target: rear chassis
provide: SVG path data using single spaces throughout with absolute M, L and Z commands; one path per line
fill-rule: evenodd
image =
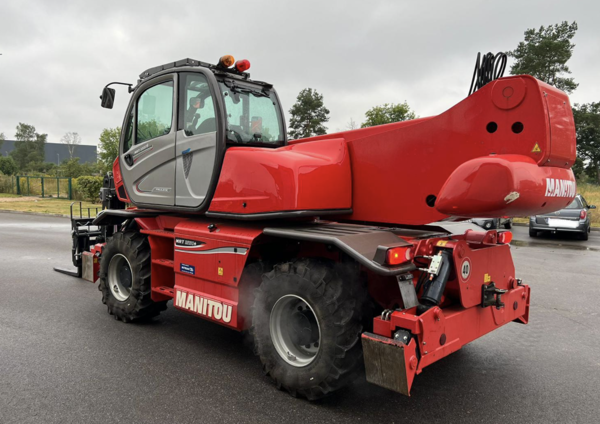
M 115 230 L 137 229 L 148 236 L 152 254 L 152 300 L 158 302 L 173 299 L 176 308 L 239 331 L 250 328 L 250 323 L 244 313 L 252 304 L 251 294 L 253 287 L 244 287 L 244 270 L 247 265 L 260 261 L 271 261 L 272 251 L 291 256 L 323 258 L 347 263 L 363 276 L 372 299 L 384 310 L 372 319 L 372 328 L 362 333 L 362 340 L 367 381 L 409 396 L 415 376 L 428 366 L 474 340 L 511 321 L 527 324 L 529 317 L 530 288 L 515 277 L 515 272 L 506 236 L 510 232 L 484 231 L 472 224 L 440 224 L 408 229 L 348 224 L 320 221 L 303 221 L 278 227 L 276 221 L 241 224 L 198 217 L 168 216 L 155 211 L 130 209 L 104 212 L 95 221 L 86 223 L 98 225 L 100 234 Z M 83 277 L 93 282 L 97 279 L 104 237 L 97 237 L 101 243 L 91 244 L 85 232 L 73 231 L 74 245 L 89 246 L 89 250 L 81 253 L 76 248 L 73 253 Z M 229 320 L 217 319 L 189 308 L 179 300 L 185 296 L 221 304 L 231 312 Z M 409 246 L 415 259 L 393 266 L 382 263 L 379 252 L 398 246 Z M 430 260 L 437 255 L 445 257 L 449 267 L 443 280 L 430 273 Z M 434 281 L 440 291 L 439 302 L 424 302 L 427 283 L 420 286 L 419 279 Z M 202 241 L 201 251 L 223 251 L 223 254 L 195 254 L 181 246 L 182 240 Z
M 496 231 L 483 232 L 467 230 L 465 234 L 436 239 L 420 240 L 417 245 L 418 252 L 447 250 L 452 254 L 453 268 L 440 304 L 419 315 L 418 308 L 400 309 L 385 312 L 373 319 L 373 332 L 365 332 L 362 336 L 367 377 L 368 381 L 409 396 L 414 377 L 426 367 L 461 348 L 466 344 L 512 321 L 527 325 L 529 318 L 530 288 L 514 277 L 514 268 L 508 244 L 497 244 L 498 235 Z M 466 266 L 471 270 L 466 278 L 466 270 Z M 407 330 L 410 335 L 409 339 L 404 338 Z

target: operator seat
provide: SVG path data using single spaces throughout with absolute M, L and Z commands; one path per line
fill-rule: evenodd
M 216 120 L 213 116 L 213 118 L 208 118 L 200 124 L 195 132 L 195 134 L 200 134 L 217 131 L 216 130 Z

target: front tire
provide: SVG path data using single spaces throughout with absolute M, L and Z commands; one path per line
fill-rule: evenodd
M 529 236 L 533 238 L 536 237 L 537 237 L 538 233 L 537 231 L 530 228 L 529 231 Z
M 166 309 L 166 301 L 160 302 L 153 302 L 151 298 L 151 269 L 150 248 L 147 237 L 137 232 L 118 232 L 110 239 L 104 248 L 101 256 L 99 289 L 102 293 L 102 300 L 107 306 L 108 312 L 124 322 L 128 322 L 156 316 L 162 311 Z
M 253 330 L 255 350 L 263 365 L 265 372 L 274 380 L 278 387 L 296 395 L 312 400 L 323 397 L 353 381 L 363 369 L 361 341 L 363 305 L 368 296 L 359 282 L 356 274 L 333 262 L 314 259 L 301 259 L 293 262 L 280 264 L 263 276 L 263 280 L 256 293 L 253 312 Z

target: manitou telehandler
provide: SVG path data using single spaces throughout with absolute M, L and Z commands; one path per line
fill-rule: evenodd
M 149 69 L 141 74 L 125 113 L 118 158 L 101 191 L 103 209 L 97 217 L 73 219 L 73 262 L 88 280 L 97 281 L 109 313 L 125 322 L 154 317 L 172 300 L 175 308 L 239 331 L 249 330 L 264 369 L 277 385 L 293 394 L 314 400 L 337 390 L 365 371 L 368 381 L 408 395 L 414 379 L 423 369 L 485 334 L 509 322 L 528 323 L 531 289 L 516 277 L 509 244 L 513 235 L 508 231 L 484 230 L 464 220 L 470 217 L 525 216 L 549 212 L 568 206 L 577 192 L 571 168 L 575 158 L 575 133 L 571 107 L 566 94 L 530 76 L 488 77 L 476 69 L 478 83 L 470 96 L 440 115 L 292 141 L 287 139 L 281 103 L 272 85 L 249 79 L 249 62 L 224 55 L 216 65 L 188 59 Z M 106 86 L 101 97 L 102 107 L 113 108 L 115 90 Z

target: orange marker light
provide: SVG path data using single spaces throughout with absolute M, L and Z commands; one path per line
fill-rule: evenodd
M 245 60 L 240 60 L 235 63 L 235 67 L 237 71 L 242 72 L 243 72 L 247 71 L 250 67 L 250 63 L 248 60 L 244 59 Z
M 224 67 L 228 68 L 232 66 L 234 64 L 235 60 L 233 56 L 231 55 L 223 55 L 219 60 L 219 61 L 218 65 Z
M 498 243 L 503 244 L 508 244 L 512 241 L 513 237 L 513 236 L 512 232 L 508 231 L 498 232 Z
M 386 260 L 387 264 L 392 265 L 398 265 L 406 262 L 411 260 L 412 256 L 411 245 L 406 247 L 398 247 L 387 250 Z

